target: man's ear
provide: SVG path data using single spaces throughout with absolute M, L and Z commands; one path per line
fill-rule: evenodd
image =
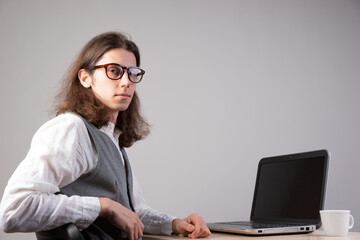
M 92 84 L 92 79 L 90 73 L 84 69 L 80 69 L 78 73 L 78 77 L 81 84 L 86 88 L 90 88 Z

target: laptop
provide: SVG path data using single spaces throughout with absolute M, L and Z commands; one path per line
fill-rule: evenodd
M 210 230 L 216 232 L 223 232 L 250 235 L 270 235 L 279 234 L 308 233 L 320 228 L 321 224 L 319 210 L 323 209 L 327 176 L 327 172 L 329 159 L 329 154 L 327 150 L 319 150 L 315 151 L 263 158 L 259 161 L 251 212 L 250 221 L 223 222 L 209 223 L 207 224 Z

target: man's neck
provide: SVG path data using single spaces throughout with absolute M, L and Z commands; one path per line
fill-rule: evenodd
M 109 122 L 112 122 L 115 126 L 116 124 L 116 123 L 119 112 L 115 112 L 110 114 L 110 118 Z

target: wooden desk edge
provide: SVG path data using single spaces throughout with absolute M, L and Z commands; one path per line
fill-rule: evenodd
M 334 237 L 326 236 L 324 232 L 319 230 L 309 234 L 300 234 L 284 235 L 262 236 L 249 236 L 233 234 L 216 233 L 212 233 L 211 237 L 205 238 L 201 238 L 202 240 L 213 239 L 220 240 L 241 239 L 264 240 L 286 239 L 291 240 L 341 240 L 360 240 L 360 232 L 349 232 L 348 236 L 340 237 Z M 144 235 L 143 239 L 146 240 L 175 240 L 173 239 L 180 240 L 185 240 L 185 239 L 189 240 L 190 238 L 174 235 L 169 236 L 159 235 Z

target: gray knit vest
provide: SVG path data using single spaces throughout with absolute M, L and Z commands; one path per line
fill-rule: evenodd
M 80 178 L 60 189 L 60 194 L 64 194 L 68 196 L 76 195 L 81 196 L 106 197 L 111 199 L 121 204 L 130 210 L 134 211 L 132 203 L 132 173 L 128 158 L 124 149 L 120 148 L 124 160 L 124 164 L 122 163 L 122 159 L 117 147 L 116 147 L 114 143 L 107 135 L 85 120 L 83 119 L 89 134 L 91 140 L 95 147 L 98 154 L 98 162 L 96 168 L 88 175 Z M 104 218 L 99 218 L 87 228 L 82 231 L 82 235 L 86 239 L 99 240 L 97 239 L 108 240 L 118 239 L 126 237 L 126 235 L 119 229 L 115 227 Z

